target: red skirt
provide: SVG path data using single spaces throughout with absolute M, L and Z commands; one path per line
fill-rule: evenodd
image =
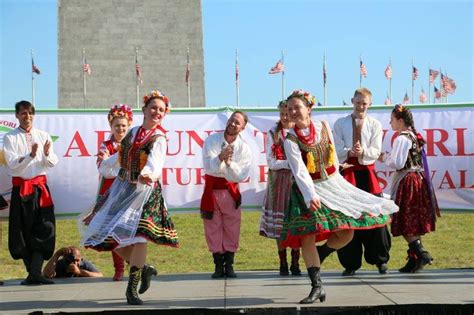
M 439 210 L 433 207 L 430 197 L 428 187 L 421 173 L 410 172 L 401 180 L 397 190 L 395 202 L 399 207 L 399 211 L 393 214 L 391 228 L 392 235 L 395 236 L 406 235 L 404 236 L 423 235 L 430 232 L 435 231 L 435 227 L 436 217 Z

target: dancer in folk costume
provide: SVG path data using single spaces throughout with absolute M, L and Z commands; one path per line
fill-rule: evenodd
M 284 153 L 283 144 L 289 129 L 293 128 L 294 123 L 289 120 L 287 104 L 285 99 L 278 104 L 280 119 L 275 126 L 268 131 L 266 137 L 266 157 L 269 170 L 268 173 L 268 181 L 260 223 L 260 235 L 270 238 L 276 239 L 277 246 L 280 265 L 279 270 L 280 275 L 289 275 L 287 256 L 287 249 L 281 245 L 280 235 L 283 223 L 284 213 L 289 204 L 290 190 L 292 182 L 290 169 Z M 290 270 L 292 275 L 302 275 L 299 266 L 300 248 L 291 248 L 291 261 Z
M 229 118 L 224 132 L 213 134 L 206 138 L 203 149 L 203 162 L 205 173 L 205 184 L 200 206 L 201 214 L 203 221 L 205 236 L 208 247 L 213 257 L 215 268 L 212 278 L 220 278 L 224 277 L 233 278 L 237 276 L 233 268 L 235 253 L 239 246 L 241 219 L 241 196 L 238 184 L 248 178 L 252 161 L 250 148 L 240 135 L 247 125 L 248 117 L 243 111 L 235 110 Z
M 159 91 L 153 91 L 144 97 L 144 105 L 142 109 L 144 116 L 143 124 L 138 127 L 131 128 L 122 141 L 118 152 L 101 162 L 101 168 L 112 167 L 119 169 L 117 177 L 110 188 L 97 203 L 92 213 L 88 214 L 83 220 L 89 226 L 83 231 L 82 244 L 86 247 L 101 251 L 114 250 L 130 264 L 129 280 L 126 292 L 127 303 L 134 305 L 143 304 L 138 294 L 142 294 L 149 288 L 152 276 L 157 275 L 157 271 L 153 266 L 146 264 L 147 241 L 161 245 L 178 246 L 178 240 L 176 231 L 167 210 L 160 181 L 167 150 L 166 132 L 161 125 L 162 121 L 169 111 L 170 103 L 167 97 Z M 137 288 L 141 280 L 141 284 L 137 293 Z
M 366 113 L 372 103 L 372 93 L 366 88 L 360 88 L 355 91 L 352 99 L 353 111 L 350 115 L 339 118 L 334 124 L 333 133 L 336 151 L 339 161 L 348 166 L 340 171 L 343 177 L 358 188 L 378 196 L 383 196 L 375 171 L 375 163 L 380 155 L 382 146 L 382 126 L 380 122 Z M 387 263 L 390 257 L 391 238 L 387 226 L 367 230 L 355 230 L 353 239 L 345 246 L 337 251 L 339 261 L 345 269 L 341 275 L 346 276 L 351 276 L 361 267 L 363 255 L 368 263 L 377 266 L 379 273 L 385 274 L 388 268 Z
M 97 161 L 97 166 L 101 174 L 97 201 L 101 198 L 111 186 L 118 173 L 117 168 L 111 167 L 100 167 L 103 160 L 118 152 L 118 149 L 122 140 L 125 136 L 133 120 L 133 111 L 127 104 L 118 104 L 111 107 L 107 116 L 111 131 L 111 137 L 102 143 L 99 149 Z M 125 261 L 115 251 L 111 251 L 115 270 L 113 278 L 114 281 L 121 281 L 123 278 L 125 265 Z
M 301 246 L 303 258 L 311 281 L 311 290 L 308 296 L 299 302 L 306 305 L 319 299 L 322 303 L 326 297 L 320 277 L 320 265 L 329 254 L 345 245 L 352 239 L 354 229 L 370 229 L 385 225 L 389 219 L 389 214 L 396 212 L 398 208 L 392 201 L 384 199 L 363 191 L 354 186 L 344 179 L 338 172 L 339 164 L 334 145 L 331 129 L 326 121 L 312 121 L 310 115 L 312 106 L 316 103 L 316 99 L 309 93 L 302 90 L 295 90 L 287 99 L 290 118 L 295 124 L 294 128 L 290 130 L 284 142 L 285 153 L 295 180 L 292 186 L 289 206 L 285 215 L 281 238 L 284 239 L 283 244 L 292 247 Z M 327 240 L 325 244 L 316 248 L 315 242 Z
M 402 235 L 408 244 L 408 256 L 406 265 L 398 270 L 403 273 L 414 273 L 420 271 L 426 264 L 431 264 L 433 259 L 429 252 L 424 249 L 421 240 L 422 236 L 435 230 L 436 218 L 440 216 L 440 212 L 430 177 L 426 156 L 423 147 L 425 142 L 422 136 L 416 131 L 412 111 L 403 105 L 396 105 L 391 114 L 390 124 L 392 128 L 398 135 L 393 144 L 393 148 L 391 154 L 385 153 L 381 154 L 380 159 L 388 166 L 397 170 L 393 174 L 391 185 L 391 197 L 401 210 L 392 216 L 391 232 L 394 237 Z
M 13 259 L 22 259 L 28 273 L 27 278 L 21 282 L 22 285 L 39 284 L 53 284 L 54 282 L 42 276 L 42 267 L 44 260 L 48 260 L 54 253 L 56 233 L 54 207 L 47 181 L 46 173 L 58 163 L 58 157 L 53 150 L 53 142 L 51 136 L 46 132 L 33 127 L 35 112 L 35 106 L 27 101 L 21 101 L 15 104 L 15 114 L 20 126 L 6 134 L 3 139 L 4 145 L 4 155 L 8 174 L 12 177 L 12 189 L 10 205 L 8 246 Z

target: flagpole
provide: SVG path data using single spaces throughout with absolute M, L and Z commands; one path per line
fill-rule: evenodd
M 137 72 L 138 58 L 138 48 L 139 47 L 135 46 L 135 69 L 136 87 L 136 107 L 139 108 L 140 108 L 140 99 L 139 84 L 140 84 L 139 80 L 140 80 L 139 76 Z
M 236 105 L 239 109 L 240 106 L 240 102 L 239 99 L 240 95 L 239 86 L 239 74 L 238 55 L 238 51 L 239 50 L 235 49 L 235 70 L 234 68 L 235 74 L 235 79 L 236 97 Z
M 282 72 L 282 95 L 281 100 L 285 99 L 284 98 L 285 84 L 284 80 L 285 69 L 285 67 Z M 283 49 L 281 53 L 282 55 L 282 62 L 283 66 L 285 66 L 284 57 L 284 53 Z
M 190 87 L 191 83 L 190 66 L 190 51 L 188 46 L 187 48 L 187 71 L 189 71 L 189 73 L 187 83 L 187 94 L 188 108 L 191 108 L 191 85 Z
M 85 61 L 85 48 L 83 48 L 82 59 L 82 65 L 83 83 L 83 107 L 85 110 L 86 106 L 86 93 L 87 95 L 86 86 L 86 77 L 84 69 Z
M 324 53 L 323 62 L 323 71 L 324 95 L 324 106 L 327 106 L 327 84 L 326 79 L 327 81 L 327 77 L 326 60 L 325 55 Z
M 31 67 L 32 89 L 32 104 L 35 105 L 35 89 L 34 74 L 33 67 Z M 32 63 L 33 65 L 33 51 L 31 48 L 31 53 Z

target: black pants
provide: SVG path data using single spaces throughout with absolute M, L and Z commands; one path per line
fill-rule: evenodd
M 389 253 L 391 246 L 391 238 L 387 226 L 377 228 L 368 230 L 355 230 L 353 239 L 344 247 L 337 251 L 338 257 L 341 264 L 345 269 L 353 270 L 357 270 L 361 267 L 363 254 L 367 263 L 372 264 L 378 264 L 387 263 L 390 257 Z M 356 185 L 358 188 L 368 192 L 369 190 L 369 176 L 368 171 L 362 170 L 360 171 L 355 171 L 355 175 Z
M 13 259 L 24 259 L 25 263 L 31 261 L 33 252 L 41 253 L 43 257 L 47 260 L 53 255 L 55 246 L 55 225 L 54 206 L 43 208 L 39 208 L 39 200 L 41 192 L 36 186 L 34 189 L 34 194 L 23 200 L 19 193 L 20 187 L 14 186 L 12 190 L 10 206 L 9 223 L 9 234 L 8 243 L 10 253 Z

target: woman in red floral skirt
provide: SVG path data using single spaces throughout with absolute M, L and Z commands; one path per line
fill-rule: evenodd
M 402 105 L 396 105 L 391 114 L 390 124 L 393 130 L 399 133 L 393 144 L 393 148 L 390 154 L 383 153 L 378 160 L 384 161 L 386 165 L 397 170 L 392 177 L 391 197 L 399 207 L 399 212 L 393 214 L 391 228 L 392 236 L 403 236 L 408 244 L 408 257 L 406 265 L 398 270 L 403 273 L 414 273 L 419 271 L 427 264 L 431 264 L 433 259 L 429 252 L 424 249 L 421 240 L 421 236 L 435 230 L 436 218 L 441 216 L 431 182 L 425 153 L 423 149 L 425 142 L 421 135 L 416 131 L 411 110 Z

